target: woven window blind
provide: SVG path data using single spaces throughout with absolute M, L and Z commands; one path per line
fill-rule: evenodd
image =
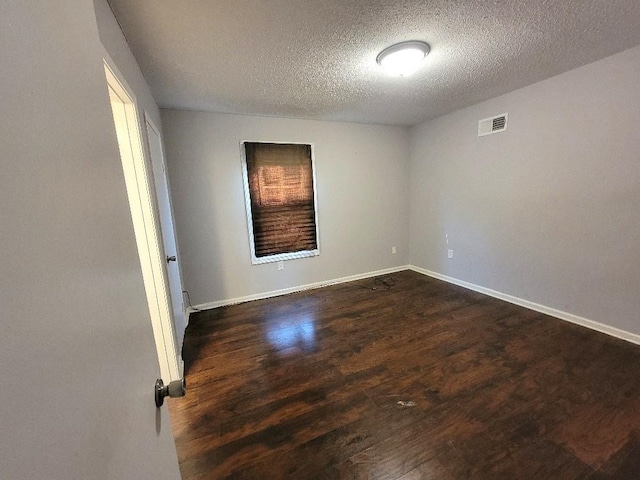
M 311 146 L 303 144 L 281 144 L 244 142 L 248 185 L 250 198 L 255 254 L 257 258 L 280 254 L 292 253 L 317 249 L 317 236 L 311 151 Z

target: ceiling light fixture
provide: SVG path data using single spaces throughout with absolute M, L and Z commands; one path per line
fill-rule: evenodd
M 386 48 L 377 56 L 376 61 L 384 70 L 393 75 L 400 76 L 408 76 L 418 70 L 427 55 L 431 49 L 427 43 L 420 41 L 405 41 Z

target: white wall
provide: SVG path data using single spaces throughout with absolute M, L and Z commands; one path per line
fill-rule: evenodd
M 194 305 L 237 298 L 404 265 L 407 259 L 408 231 L 408 132 L 405 128 L 168 110 L 162 110 L 169 174 L 185 283 Z M 251 265 L 241 166 L 240 145 L 241 140 L 260 141 L 306 142 L 314 144 L 317 183 L 320 256 L 287 261 L 284 271 L 278 271 L 276 264 Z M 396 255 L 390 254 L 393 245 L 399 249 Z
M 3 254 L 0 264 L 0 299 L 3 332 L 0 338 L 0 424 L 3 432 L 0 436 L 0 479 L 179 479 L 177 460 L 166 407 L 158 412 L 153 403 L 153 384 L 159 372 L 105 79 L 92 1 L 60 0 L 53 2 L 0 2 L 0 149 L 0 242 Z
M 640 46 L 592 64 L 418 126 L 411 130 L 411 185 L 410 262 L 419 267 L 635 333 L 640 333 L 640 87 Z M 509 113 L 507 132 L 477 138 L 477 124 L 480 119 L 505 112 Z M 447 248 L 454 249 L 454 259 L 447 260 Z

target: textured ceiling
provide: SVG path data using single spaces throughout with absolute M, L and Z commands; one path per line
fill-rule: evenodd
M 160 107 L 235 113 L 386 124 L 411 125 L 496 96 L 640 44 L 640 0 L 249 0 L 108 0 Z M 432 48 L 423 69 L 407 79 L 386 76 L 375 62 L 376 55 L 388 45 L 406 40 L 425 40 Z

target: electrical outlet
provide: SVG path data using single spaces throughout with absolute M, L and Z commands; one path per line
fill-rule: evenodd
M 396 246 L 392 246 L 391 248 L 391 252 L 392 254 L 396 254 L 397 252 Z
M 284 261 L 280 260 L 282 261 L 278 261 L 278 270 L 280 271 L 284 270 Z
M 454 253 L 452 249 L 448 249 L 448 258 L 451 259 L 454 257 Z

